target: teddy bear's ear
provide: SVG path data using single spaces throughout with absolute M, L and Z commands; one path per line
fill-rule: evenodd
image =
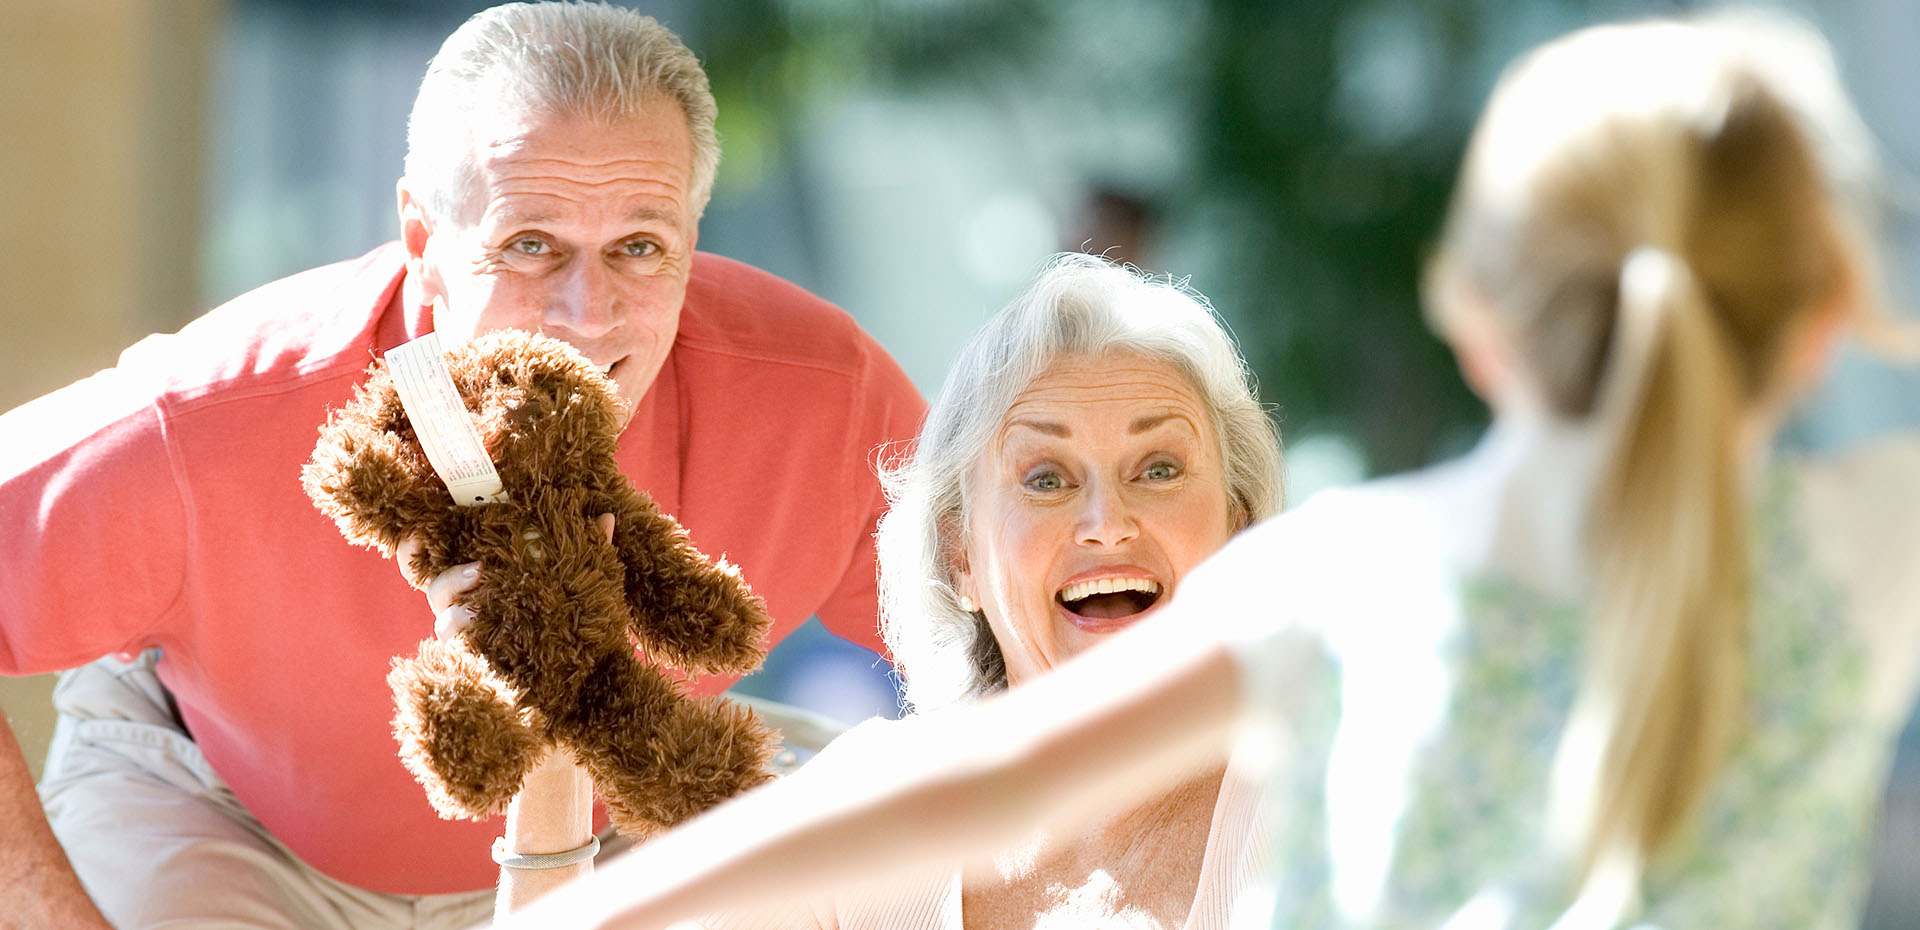
M 609 379 L 569 345 L 549 337 L 503 329 L 480 336 L 468 345 L 485 438 L 489 453 L 509 488 L 580 482 L 602 467 L 611 469 L 619 433 L 618 400 Z
M 332 412 L 322 429 L 311 460 L 302 468 L 302 486 L 317 508 L 335 521 L 343 535 L 351 542 L 371 546 L 390 556 L 403 539 L 427 525 L 451 503 L 419 444 L 385 367 L 377 364 L 371 376 L 348 405 Z

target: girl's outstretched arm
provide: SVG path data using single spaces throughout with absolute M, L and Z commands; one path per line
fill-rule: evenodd
M 1227 644 L 1207 637 L 1169 604 L 1155 617 L 1041 678 L 977 704 L 927 714 L 888 728 L 888 738 L 835 747 L 794 777 L 748 793 L 638 848 L 498 924 L 505 927 L 656 928 L 708 913 L 777 905 L 804 897 L 879 883 L 942 863 L 981 858 L 1042 828 L 1066 830 L 1164 789 L 1194 772 L 1226 760 L 1243 700 L 1243 674 Z

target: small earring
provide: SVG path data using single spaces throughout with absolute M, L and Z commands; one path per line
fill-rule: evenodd
M 978 611 L 978 607 L 971 597 L 961 593 L 958 598 L 959 607 L 963 612 L 974 613 Z

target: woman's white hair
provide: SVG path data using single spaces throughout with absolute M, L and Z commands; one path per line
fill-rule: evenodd
M 715 127 L 716 107 L 707 76 L 696 57 L 672 32 L 653 18 L 604 3 L 545 2 L 504 4 L 477 13 L 450 35 L 428 66 L 409 119 L 404 182 L 439 220 L 467 221 L 474 169 L 474 113 L 532 113 L 585 117 L 607 124 L 635 115 L 646 104 L 663 96 L 677 102 L 685 114 L 692 139 L 692 179 L 689 197 L 697 218 L 710 197 L 720 155 Z
M 966 527 L 969 477 L 1018 395 L 1059 359 L 1128 352 L 1167 364 L 1186 377 L 1207 407 L 1221 448 L 1231 506 L 1241 526 L 1277 513 L 1282 503 L 1279 441 L 1274 425 L 1257 398 L 1252 377 L 1228 332 L 1202 297 L 1175 280 L 1151 278 L 1093 255 L 1063 253 L 1050 261 L 1035 281 L 973 336 L 959 356 L 908 458 L 881 470 L 891 505 L 878 528 L 879 585 L 884 636 L 905 682 L 907 705 L 921 712 L 1004 688 L 1005 662 L 983 617 L 959 608 L 952 560 Z

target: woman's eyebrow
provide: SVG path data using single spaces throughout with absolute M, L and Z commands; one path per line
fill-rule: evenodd
M 1024 427 L 1057 438 L 1069 438 L 1072 432 L 1064 423 L 1021 417 L 1008 422 L 1007 427 L 1009 431 L 1017 427 Z
M 1140 434 L 1151 430 L 1170 420 L 1178 420 L 1185 422 L 1188 418 L 1183 414 L 1177 411 L 1167 411 L 1162 413 L 1144 415 L 1133 420 L 1129 427 L 1129 434 Z

